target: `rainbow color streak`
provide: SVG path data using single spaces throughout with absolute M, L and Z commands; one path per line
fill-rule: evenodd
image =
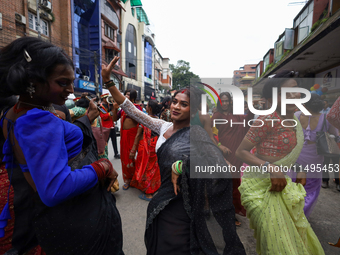
M 221 99 L 220 98 L 218 94 L 214 88 L 207 84 L 199 82 L 201 83 L 199 84 L 203 84 L 202 85 L 207 87 L 215 93 L 221 105 L 222 105 Z M 201 88 L 198 88 L 204 91 L 208 94 L 210 95 L 210 96 L 213 100 L 215 104 L 216 105 L 217 105 L 216 101 L 211 93 L 205 89 Z

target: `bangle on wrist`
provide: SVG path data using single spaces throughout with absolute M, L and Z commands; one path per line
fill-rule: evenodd
M 219 146 L 221 145 L 221 142 L 220 142 L 216 145 Z
M 263 167 L 266 167 L 266 171 L 268 172 L 268 168 L 267 170 L 269 164 L 271 163 L 267 161 L 261 166 L 261 170 L 263 170 Z
M 173 163 L 172 166 L 172 172 L 177 175 L 181 175 L 182 174 L 178 172 L 176 168 L 177 161 Z
M 104 83 L 104 85 L 108 88 L 113 87 L 111 86 L 115 86 L 115 85 L 113 81 L 114 80 L 110 80 L 110 81 Z
M 176 163 L 176 170 L 179 175 L 182 174 L 182 162 L 183 164 L 182 160 L 178 160 Z

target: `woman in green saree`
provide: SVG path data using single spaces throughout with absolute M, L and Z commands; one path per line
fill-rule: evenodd
M 301 151 L 304 141 L 304 136 L 300 122 L 294 115 L 296 105 L 287 105 L 285 117 L 281 115 L 281 97 L 279 93 L 277 110 L 273 113 L 265 116 L 260 116 L 249 130 L 236 152 L 238 158 L 249 165 L 245 170 L 240 187 L 242 205 L 246 208 L 247 214 L 257 242 L 256 249 L 258 254 L 276 255 L 280 254 L 299 255 L 322 255 L 324 252 L 319 241 L 311 227 L 303 211 L 306 193 L 303 186 L 306 182 L 306 174 L 298 169 L 296 184 L 285 174 L 295 163 Z M 279 92 L 282 87 L 297 87 L 297 82 L 294 78 L 295 72 L 282 71 L 267 82 L 263 89 L 263 96 L 272 104 L 272 88 L 277 87 Z M 287 93 L 287 98 L 301 98 L 300 93 Z M 256 153 L 251 155 L 250 150 L 256 146 Z

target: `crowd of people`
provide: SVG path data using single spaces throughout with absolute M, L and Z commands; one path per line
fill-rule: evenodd
M 235 230 L 241 224 L 236 215 L 248 217 L 256 239 L 257 254 L 323 255 L 324 251 L 308 220 L 316 204 L 321 188 L 328 188 L 329 176 L 319 171 L 303 171 L 316 165 L 327 166 L 331 160 L 339 165 L 339 156 L 328 157 L 318 152 L 317 136 L 321 132 L 326 132 L 337 138 L 340 127 L 340 97 L 331 107 L 316 94 L 311 94 L 311 99 L 303 105 L 312 115 L 307 115 L 297 110 L 295 105 L 287 105 L 285 116 L 281 111 L 281 95 L 277 96 L 278 106 L 272 114 L 258 117 L 250 127 L 241 128 L 236 125 L 214 125 L 215 121 L 223 119 L 236 123 L 247 122 L 255 118 L 245 101 L 245 115 L 233 115 L 233 97 L 227 92 L 222 92 L 212 116 L 201 114 L 200 89 L 188 87 L 177 91 L 172 98 L 167 96 L 161 104 L 151 99 L 145 107 L 136 103 L 137 92 L 131 88 L 121 93 L 109 76 L 119 58 L 115 56 L 109 65 L 102 65 L 102 79 L 109 92 L 98 99 L 86 93 L 75 99 L 75 107 L 68 109 L 65 105 L 68 96 L 73 93 L 74 69 L 72 61 L 60 47 L 36 38 L 26 37 L 15 40 L 0 51 L 1 136 L 0 171 L 0 254 L 124 254 L 122 225 L 114 193 L 117 189 L 117 172 L 108 158 L 108 143 L 111 138 L 115 159 L 121 159 L 123 183 L 122 189 L 136 188 L 141 191 L 139 198 L 148 201 L 145 234 L 145 244 L 148 255 L 165 254 L 221 254 L 230 255 L 247 254 Z M 294 72 L 282 71 L 266 82 L 262 95 L 269 106 L 272 102 L 272 88 L 293 88 L 299 86 Z M 233 167 L 238 171 L 215 174 L 208 178 L 194 174 L 195 165 L 206 167 L 217 165 L 228 168 Z M 115 121 L 120 121 L 120 154 L 117 147 Z M 289 93 L 286 98 L 297 99 L 301 97 L 301 93 Z M 339 178 L 334 177 L 340 192 Z M 290 169 L 287 173 L 282 171 L 282 166 Z M 291 126 L 281 126 L 284 121 Z

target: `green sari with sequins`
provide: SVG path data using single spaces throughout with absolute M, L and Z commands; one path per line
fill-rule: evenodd
M 269 191 L 271 187 L 270 173 L 261 174 L 254 171 L 250 172 L 249 166 L 244 172 L 239 190 L 241 194 L 241 201 L 247 212 L 247 216 L 250 221 L 250 226 L 254 231 L 254 236 L 256 239 L 256 253 L 263 255 L 276 255 L 280 254 L 299 255 L 321 255 L 325 254 L 321 245 L 317 237 L 311 227 L 303 211 L 305 201 L 306 191 L 302 185 L 292 182 L 291 177 L 285 176 L 287 183 L 286 187 L 280 192 L 273 192 Z M 280 160 L 274 163 L 276 165 L 289 167 L 296 162 L 302 149 L 304 141 L 303 131 L 300 123 L 296 117 L 294 117 L 298 124 L 296 128 L 297 145 L 290 153 Z

